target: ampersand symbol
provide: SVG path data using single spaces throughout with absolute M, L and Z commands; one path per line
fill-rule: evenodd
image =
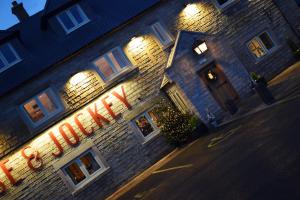
M 36 171 L 41 169 L 43 165 L 43 162 L 38 151 L 33 149 L 32 147 L 30 146 L 26 146 L 28 147 L 24 147 L 21 152 L 21 155 L 27 160 L 27 164 L 30 169 Z M 26 154 L 26 150 L 28 149 L 32 149 L 34 150 L 28 155 Z

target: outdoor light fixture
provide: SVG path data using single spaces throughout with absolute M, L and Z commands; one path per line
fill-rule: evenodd
M 86 78 L 86 74 L 82 72 L 78 73 L 71 77 L 70 82 L 71 85 L 76 85 L 81 82 Z
M 130 41 L 129 43 L 130 47 L 137 48 L 138 47 L 143 43 L 143 39 L 145 39 L 141 36 L 137 37 L 138 36 L 134 36 Z
M 185 14 L 188 16 L 192 16 L 196 15 L 199 11 L 199 10 L 196 4 L 187 4 L 184 10 Z
M 205 42 L 204 41 L 200 41 L 199 43 L 198 41 L 196 46 L 195 44 L 194 51 L 199 55 L 200 55 L 207 51 L 208 49 L 208 48 Z
M 207 73 L 207 79 L 210 81 L 215 81 L 217 78 L 216 74 L 212 71 L 210 69 Z

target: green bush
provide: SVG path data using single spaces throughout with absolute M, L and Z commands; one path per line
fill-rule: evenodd
M 162 135 L 166 138 L 169 143 L 173 145 L 178 146 L 187 141 L 187 139 L 191 136 L 193 132 L 196 128 L 199 121 L 197 117 L 193 115 L 189 114 L 184 114 L 179 111 L 172 106 L 165 102 L 163 102 L 156 108 L 159 115 L 160 127 Z
M 256 74 L 258 73 L 252 72 L 250 73 L 252 80 L 257 81 L 261 78 L 260 75 Z

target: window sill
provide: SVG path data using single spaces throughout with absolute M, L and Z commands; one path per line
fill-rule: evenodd
M 146 137 L 143 138 L 143 140 L 142 145 L 144 146 L 148 145 L 156 139 L 154 138 L 156 138 L 161 135 L 161 131 L 162 130 L 158 129 L 156 130 L 152 133 L 151 134 L 150 136 Z
M 104 87 L 105 89 L 109 89 L 109 88 L 113 87 L 119 83 L 127 79 L 132 76 L 132 75 L 137 73 L 139 71 L 137 67 L 133 66 L 129 67 L 125 69 L 121 72 L 116 75 L 107 81 L 105 82 Z
M 254 64 L 257 65 L 264 61 L 270 57 L 275 53 L 280 50 L 280 47 L 282 46 L 278 46 L 274 47 L 274 49 L 270 51 L 265 55 L 262 57 L 258 59 L 256 57 L 255 62 Z
M 90 21 L 91 20 L 87 20 L 83 22 L 77 26 L 69 30 L 68 30 L 64 28 L 64 29 L 66 33 L 66 35 L 70 34 L 71 33 L 85 25 L 89 23 Z
M 173 45 L 174 47 L 175 41 L 173 40 L 167 44 L 163 45 L 165 44 L 162 44 L 162 48 L 164 51 L 168 51 L 168 50 L 172 49 Z
M 43 130 L 44 130 L 45 127 L 56 122 L 58 118 L 64 114 L 64 108 L 62 108 L 58 110 L 57 111 L 47 118 L 37 123 L 32 123 L 34 122 L 29 121 L 29 119 L 24 119 L 25 123 L 29 129 L 32 134 L 34 134 L 38 133 Z M 24 115 L 23 113 L 22 115 Z M 24 118 L 26 118 L 25 116 Z
M 3 73 L 4 72 L 15 65 L 21 62 L 22 60 L 23 59 L 19 59 L 9 65 L 4 67 L 5 68 L 0 69 L 0 73 Z
M 77 195 L 84 190 L 93 183 L 105 175 L 110 171 L 110 167 L 108 167 L 98 172 L 94 175 L 94 177 L 87 181 L 82 185 L 80 187 L 76 188 L 72 191 L 72 195 L 75 196 Z
M 234 0 L 230 2 L 226 3 L 224 4 L 226 5 L 219 5 L 216 1 L 216 0 L 215 1 L 214 3 L 216 8 L 221 12 L 223 12 L 235 5 L 240 1 L 238 0 Z

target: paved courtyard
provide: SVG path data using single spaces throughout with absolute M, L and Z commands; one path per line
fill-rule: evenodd
M 300 106 L 300 99 L 299 92 L 300 80 L 297 76 L 280 83 L 281 89 L 286 88 L 283 92 L 287 94 L 285 99 L 281 98 L 279 103 L 243 118 L 223 126 L 220 130 L 202 137 L 192 144 L 184 149 L 181 153 L 164 165 L 152 172 L 150 176 L 121 196 L 119 199 L 149 199 L 157 200 L 161 199 L 166 200 L 178 199 L 229 200 L 300 200 L 300 122 L 299 124 L 300 114 L 297 110 Z M 279 88 L 278 83 L 272 86 L 273 92 Z M 279 93 L 275 93 L 278 99 Z
M 165 200 L 170 199 L 236 200 L 245 200 L 249 199 L 262 200 L 300 200 L 300 136 L 300 125 L 298 122 L 300 117 L 300 113 L 294 109 L 300 107 L 300 97 L 290 101 L 266 110 L 231 124 L 223 130 L 207 136 L 200 139 L 175 158 L 168 163 L 152 173 L 152 175 L 118 199 L 151 199 L 156 200 L 161 199 Z

